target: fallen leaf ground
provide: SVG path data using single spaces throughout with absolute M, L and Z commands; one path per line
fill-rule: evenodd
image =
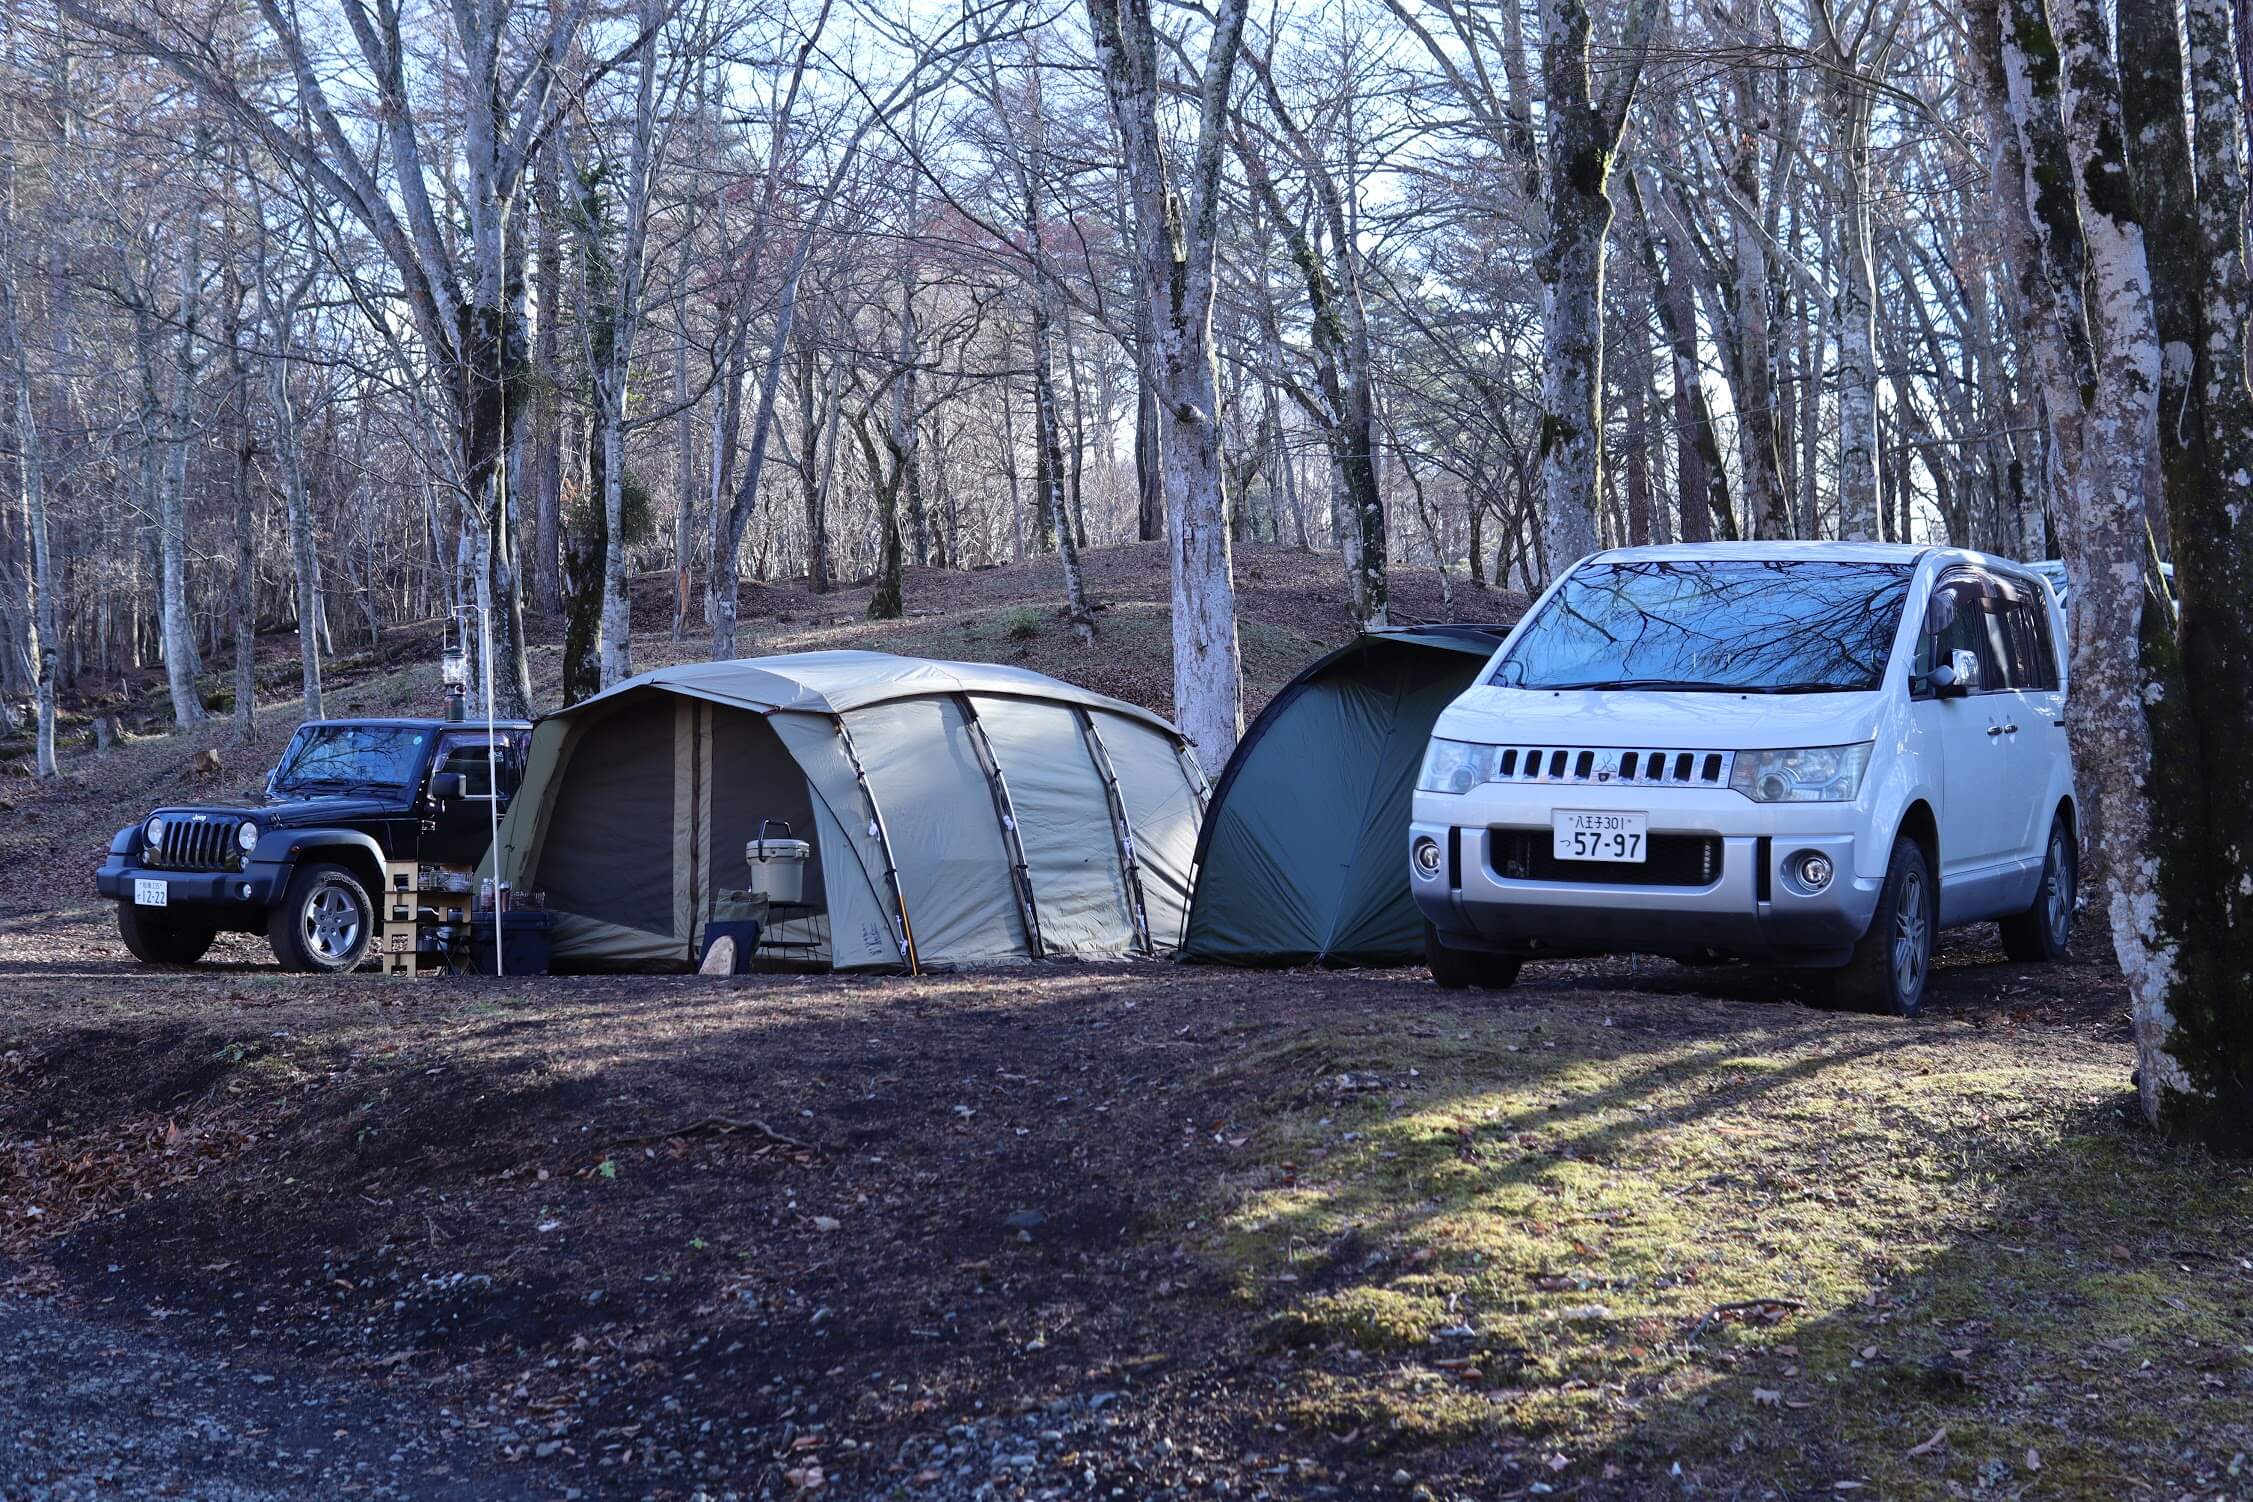
M 102 957 L 95 913 L 0 937 L 0 1239 L 18 1292 L 235 1363 L 280 1358 L 427 1413 L 435 1485 L 490 1465 L 534 1496 L 1510 1496 L 2204 1496 L 2253 1494 L 2253 1182 L 2242 1167 L 2158 1146 L 2128 1118 L 2130 1053 L 2101 963 L 2025 970 L 1966 940 L 1949 951 L 1929 1018 L 1905 1024 L 1738 997 L 1792 992 L 1788 978 L 1645 964 L 1543 972 L 1498 997 L 1448 996 L 1415 974 L 1248 974 L 1177 967 L 1081 967 L 905 979 L 393 981 L 293 979 L 244 956 L 159 978 Z

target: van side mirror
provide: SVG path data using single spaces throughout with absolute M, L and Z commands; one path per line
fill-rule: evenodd
M 466 795 L 466 782 L 463 774 L 456 772 L 440 772 L 433 777 L 431 783 L 431 795 L 434 800 L 442 804 L 460 800 Z
M 1951 653 L 1951 662 L 1934 667 L 1928 679 L 1936 698 L 1944 699 L 1966 697 L 1978 684 L 1978 663 L 1975 653 L 1960 649 Z

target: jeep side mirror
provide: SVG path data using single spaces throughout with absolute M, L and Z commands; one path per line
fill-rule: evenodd
M 433 777 L 431 783 L 431 797 L 441 804 L 460 800 L 466 795 L 466 782 L 463 774 L 456 772 L 440 772 Z

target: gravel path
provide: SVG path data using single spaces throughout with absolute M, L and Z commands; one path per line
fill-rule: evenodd
M 218 1352 L 87 1317 L 58 1302 L 0 1297 L 0 1502 L 77 1502 L 77 1498 L 172 1497 L 208 1502 L 280 1502 L 311 1497 L 412 1498 L 435 1502 L 578 1495 L 542 1485 L 519 1469 L 502 1474 L 393 1394 L 259 1354 Z

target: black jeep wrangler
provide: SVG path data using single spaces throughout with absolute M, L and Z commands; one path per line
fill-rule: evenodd
M 491 734 L 497 756 L 489 760 L 485 725 L 426 719 L 311 720 L 300 727 L 253 806 L 169 806 L 118 832 L 96 877 L 99 894 L 117 902 L 120 935 L 133 955 L 146 964 L 185 965 L 201 959 L 219 931 L 265 933 L 280 964 L 292 970 L 348 972 L 366 959 L 378 925 L 374 894 L 383 891 L 386 861 L 473 866 L 487 849 L 496 801 L 502 811 L 520 781 L 530 726 L 504 721 Z

